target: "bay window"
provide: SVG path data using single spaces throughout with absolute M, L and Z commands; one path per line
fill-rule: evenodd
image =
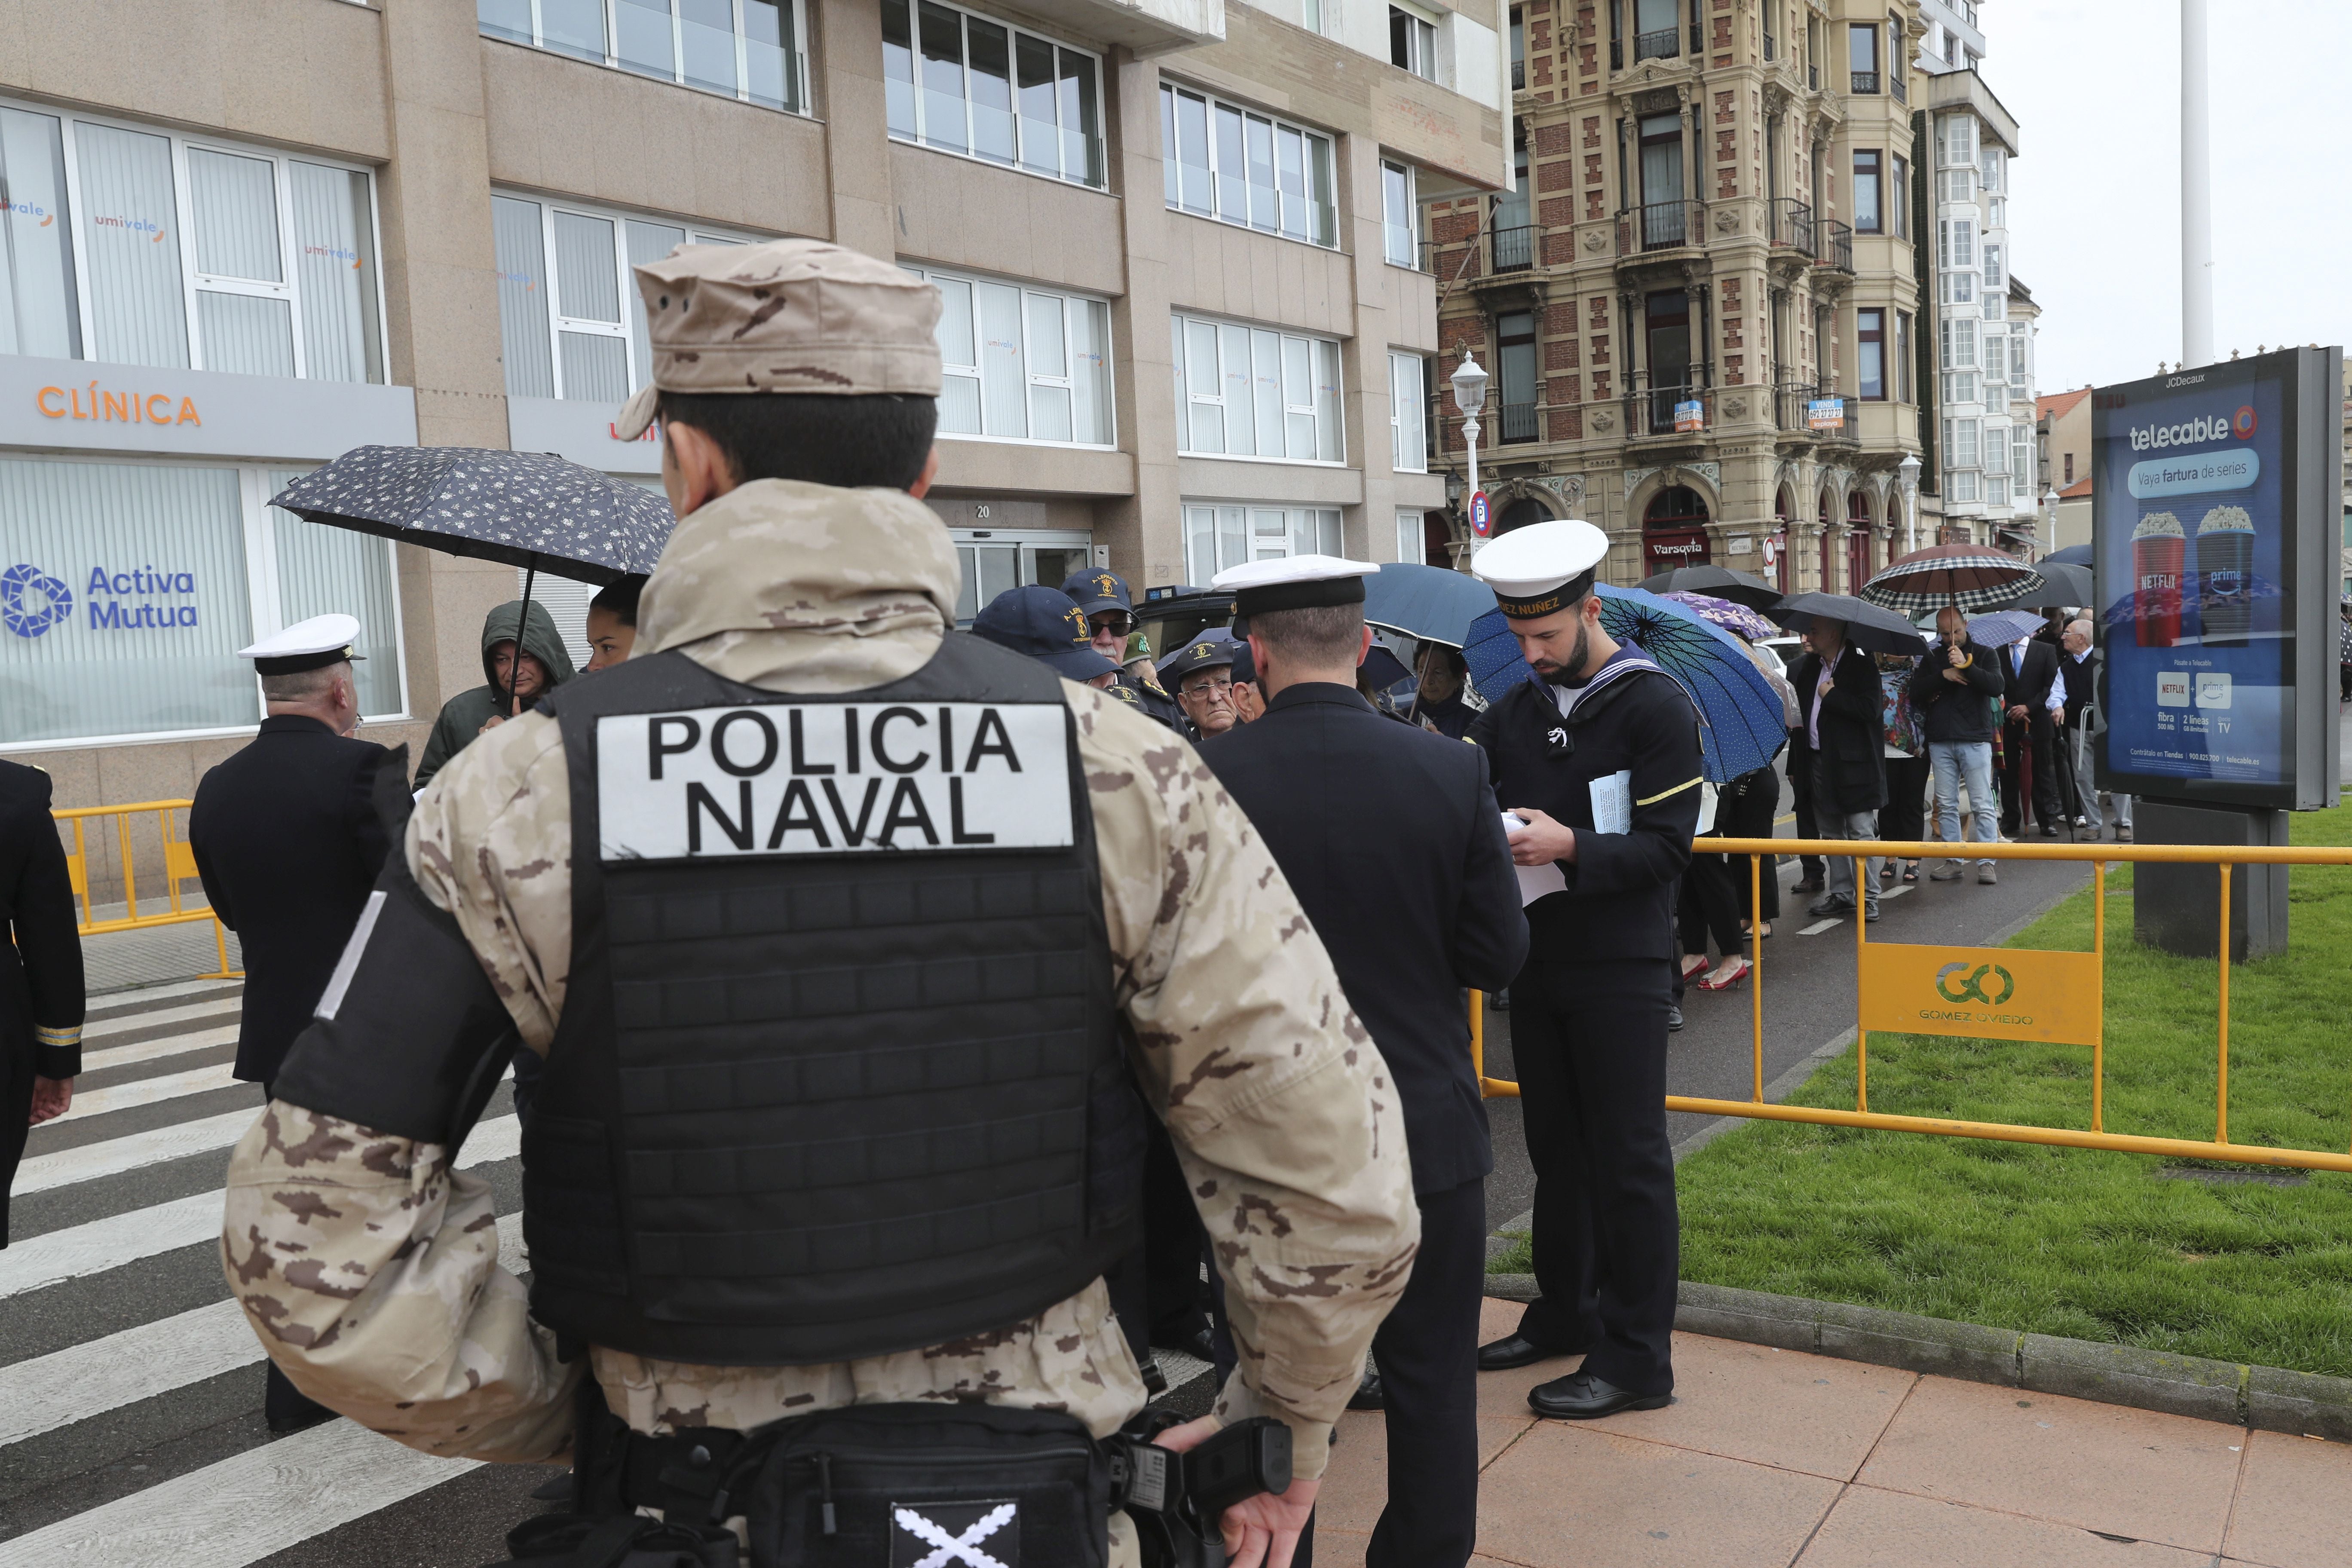
M 1897 401 L 1907 404 L 1916 402 L 1912 350 L 1912 316 L 1909 312 L 1896 311 L 1895 315 L 1895 331 L 1893 369 Z
M 1338 463 L 1345 460 L 1339 400 L 1340 355 L 1338 342 L 1242 324 L 1179 315 L 1172 318 L 1179 450 L 1185 455 L 1241 457 L 1288 461 Z
M 1114 445 L 1108 304 L 1101 300 L 908 265 L 905 269 L 931 282 L 941 294 L 942 309 L 936 332 L 943 361 L 942 392 L 939 403 L 939 433 L 952 436 L 1103 447 Z
M 506 386 L 510 396 L 621 403 L 651 378 L 651 354 L 644 308 L 630 268 L 666 258 L 678 244 L 738 245 L 745 238 L 589 206 L 493 193 L 492 214 Z
M 1419 353 L 1390 353 L 1391 385 L 1391 466 L 1394 472 L 1427 472 L 1425 436 L 1426 361 Z
M 1885 310 L 1872 308 L 1857 310 L 1857 397 L 1861 400 L 1885 400 L 1886 396 Z
M 1853 154 L 1853 227 L 1857 233 L 1880 233 L 1883 228 L 1883 195 L 1881 181 L 1881 153 L 1874 150 L 1856 150 Z
M 880 0 L 887 123 L 890 136 L 1047 177 L 1099 188 L 1105 184 L 1099 56 L 935 0 Z
M 1908 162 L 1901 155 L 1890 153 L 1888 159 L 1888 178 L 1885 195 L 1886 216 L 1892 220 L 1885 225 L 1886 231 L 1897 238 L 1910 239 L 1910 204 L 1911 200 Z
M 1317 553 L 1337 556 L 1343 554 L 1341 518 L 1337 509 L 1223 502 L 1186 502 L 1181 505 L 1188 582 L 1206 585 L 1219 571 L 1254 561 Z
M 1175 209 L 1327 247 L 1337 247 L 1333 144 L 1330 136 L 1164 82 L 1160 89 L 1165 205 Z M 1406 209 L 1394 206 L 1384 163 L 1384 222 L 1411 226 L 1409 175 L 1405 184 Z M 1391 238 L 1389 259 L 1396 260 L 1396 241 Z M 1410 245 L 1402 265 L 1413 265 Z
M 805 19 L 800 0 L 476 0 L 479 34 L 774 109 L 804 113 L 809 108 L 804 52 Z
M 303 469 L 287 467 L 0 456 L 0 553 L 9 561 L 10 637 L 0 637 L 0 679 L 11 695 L 0 708 L 0 745 L 20 747 L 230 731 L 257 725 L 265 714 L 252 668 L 236 650 L 306 618 L 331 612 L 352 613 L 361 622 L 354 676 L 362 713 L 373 720 L 402 717 L 406 705 L 394 546 L 387 541 L 306 521 L 266 504 Z
M 384 357 L 372 177 L 362 170 L 80 116 L 0 104 L 0 353 L 310 379 L 383 383 Z

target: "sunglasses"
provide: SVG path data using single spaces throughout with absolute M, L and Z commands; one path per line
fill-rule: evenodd
M 1098 630 L 1107 629 L 1123 636 L 1131 633 L 1137 625 L 1137 619 L 1131 613 L 1121 611 L 1101 613 L 1090 617 L 1090 624 Z

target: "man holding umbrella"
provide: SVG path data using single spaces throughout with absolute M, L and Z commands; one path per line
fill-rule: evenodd
M 1844 622 L 1816 616 L 1802 634 L 1808 649 L 1790 672 L 1810 753 L 1817 831 L 1825 839 L 1868 839 L 1875 837 L 1876 812 L 1887 798 L 1882 729 L 1883 684 L 1874 658 L 1848 640 Z M 1809 908 L 1816 917 L 1852 913 L 1857 909 L 1855 860 L 1833 856 L 1827 860 L 1825 895 Z M 1878 879 L 1874 873 L 1862 876 L 1859 904 L 1865 921 L 1879 920 Z
M 1473 724 L 1469 738 L 1486 751 L 1518 866 L 1549 868 L 1559 888 L 1529 903 L 1530 954 L 1511 984 L 1514 1046 L 1528 1152 L 1535 1172 L 1533 1262 L 1540 1291 L 1512 1334 L 1480 1348 L 1480 1370 L 1507 1370 L 1582 1352 L 1580 1370 L 1530 1390 L 1528 1403 L 1541 1415 L 1576 1420 L 1663 1406 L 1672 1398 L 1671 1340 L 1678 1279 L 1678 1219 L 1664 1100 L 1675 946 L 1670 897 L 1687 863 L 1702 801 L 1703 759 L 1691 698 L 1654 660 L 1604 631 L 1594 578 L 1608 538 L 1588 521 L 1566 520 L 1523 527 L 1486 546 L 1475 561 L 1536 679 L 1509 687 Z

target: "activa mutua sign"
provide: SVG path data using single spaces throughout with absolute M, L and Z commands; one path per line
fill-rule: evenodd
M 68 626 L 79 625 L 92 630 L 167 631 L 197 627 L 200 622 L 195 573 L 142 564 L 126 570 L 94 564 L 79 581 L 79 599 L 73 585 L 31 563 L 18 563 L 0 573 L 0 627 L 20 638 L 36 639 Z

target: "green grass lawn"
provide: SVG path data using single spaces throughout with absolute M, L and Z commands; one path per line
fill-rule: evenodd
M 2235 1180 L 2260 1168 L 1981 1141 L 1756 1121 L 1721 1136 L 1679 1167 L 1685 1279 L 1979 1323 L 2338 1375 L 2352 1375 L 2352 1176 L 2323 1173 Z M 2291 952 L 2232 971 L 2230 1131 L 2234 1142 L 2343 1152 L 2352 1129 L 2352 868 L 2296 868 L 2291 876 Z M 2133 942 L 2129 867 L 2110 871 L 2105 988 L 2105 1130 L 2201 1140 L 2213 1137 L 2217 964 L 2160 954 Z M 1874 1033 L 1869 1042 L 1872 1110 L 2077 1128 L 2089 1127 L 2089 1048 Z M 2061 903 L 2010 945 L 2089 949 L 2094 900 L 2088 889 Z M 1790 1103 L 1853 1108 L 1854 1052 L 1822 1067 Z M 2296 844 L 2352 844 L 2352 807 L 2294 818 Z M 1526 1268 L 1524 1244 L 1496 1269 Z

